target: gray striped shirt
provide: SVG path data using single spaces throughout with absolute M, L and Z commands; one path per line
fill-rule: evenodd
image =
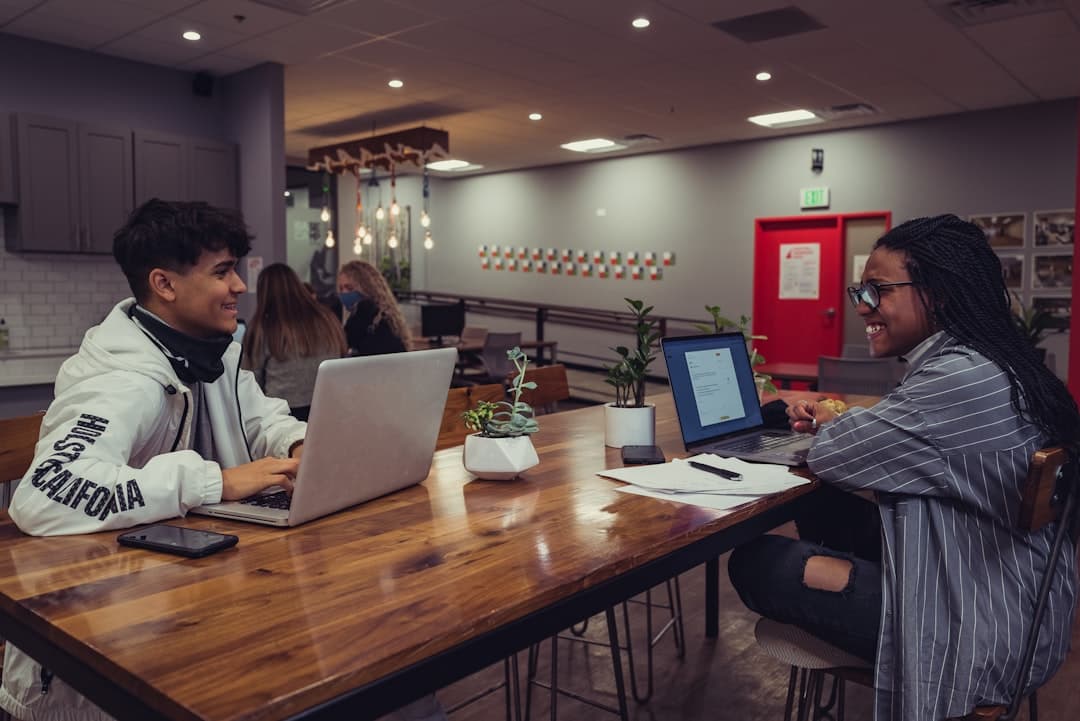
M 1032 455 L 1045 441 L 1036 427 L 1020 418 L 1011 404 L 1008 377 L 996 364 L 941 332 L 921 346 L 901 385 L 871 409 L 855 408 L 820 429 L 809 458 L 809 467 L 821 479 L 848 490 L 875 491 L 883 525 L 883 604 L 876 663 L 876 720 L 933 721 L 968 714 L 975 705 L 1008 702 L 1040 578 L 1049 555 L 1054 526 L 1026 535 L 1015 529 L 1023 483 Z M 1051 592 L 1029 681 L 1036 686 L 1049 678 L 1066 656 L 1076 601 L 1076 567 L 1073 545 L 1066 542 Z

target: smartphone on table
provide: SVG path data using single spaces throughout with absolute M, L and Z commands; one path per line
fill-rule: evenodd
M 117 540 L 121 545 L 152 550 L 194 558 L 203 557 L 236 545 L 238 541 L 238 536 L 165 524 L 156 524 L 126 532 L 118 536 Z
M 661 464 L 667 462 L 662 449 L 655 445 L 629 445 L 622 447 L 622 457 L 623 463 L 628 465 L 635 464 Z

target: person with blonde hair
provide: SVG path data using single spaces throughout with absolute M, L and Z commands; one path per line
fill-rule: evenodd
M 349 314 L 344 327 L 350 353 L 354 355 L 372 355 L 406 351 L 412 334 L 386 280 L 372 264 L 361 260 L 352 260 L 339 270 L 338 281 L 339 298 Z
M 317 369 L 322 360 L 342 357 L 347 351 L 344 334 L 338 320 L 308 292 L 295 272 L 285 264 L 275 263 L 266 267 L 258 277 L 256 311 L 245 337 L 243 367 L 252 370 L 264 393 L 287 400 L 293 416 L 305 421 L 310 408 Z

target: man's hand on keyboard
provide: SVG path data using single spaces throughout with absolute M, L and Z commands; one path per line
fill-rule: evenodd
M 260 460 L 227 469 L 222 470 L 223 487 L 222 492 L 222 500 L 237 500 L 249 497 L 268 487 L 278 485 L 291 494 L 293 487 L 293 481 L 299 466 L 299 459 L 264 458 Z

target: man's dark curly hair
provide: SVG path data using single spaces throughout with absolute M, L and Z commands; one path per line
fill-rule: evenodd
M 213 207 L 204 202 L 169 202 L 154 198 L 133 211 L 125 225 L 115 233 L 113 241 L 113 256 L 121 268 L 137 301 L 143 304 L 149 296 L 149 272 L 157 267 L 177 272 L 185 272 L 196 264 L 203 251 L 217 252 L 226 248 L 239 259 L 250 252 L 252 236 L 248 232 L 242 217 L 238 211 Z
M 906 254 L 906 267 L 913 281 L 923 290 L 928 313 L 937 327 L 991 360 L 1007 374 L 1012 388 L 1012 403 L 1020 415 L 1036 425 L 1052 444 L 1064 444 L 1075 453 L 1080 447 L 1080 413 L 1064 383 L 1049 371 L 1034 347 L 1021 333 L 1014 320 L 1000 262 L 980 228 L 952 214 L 907 221 L 882 236 L 874 245 Z

